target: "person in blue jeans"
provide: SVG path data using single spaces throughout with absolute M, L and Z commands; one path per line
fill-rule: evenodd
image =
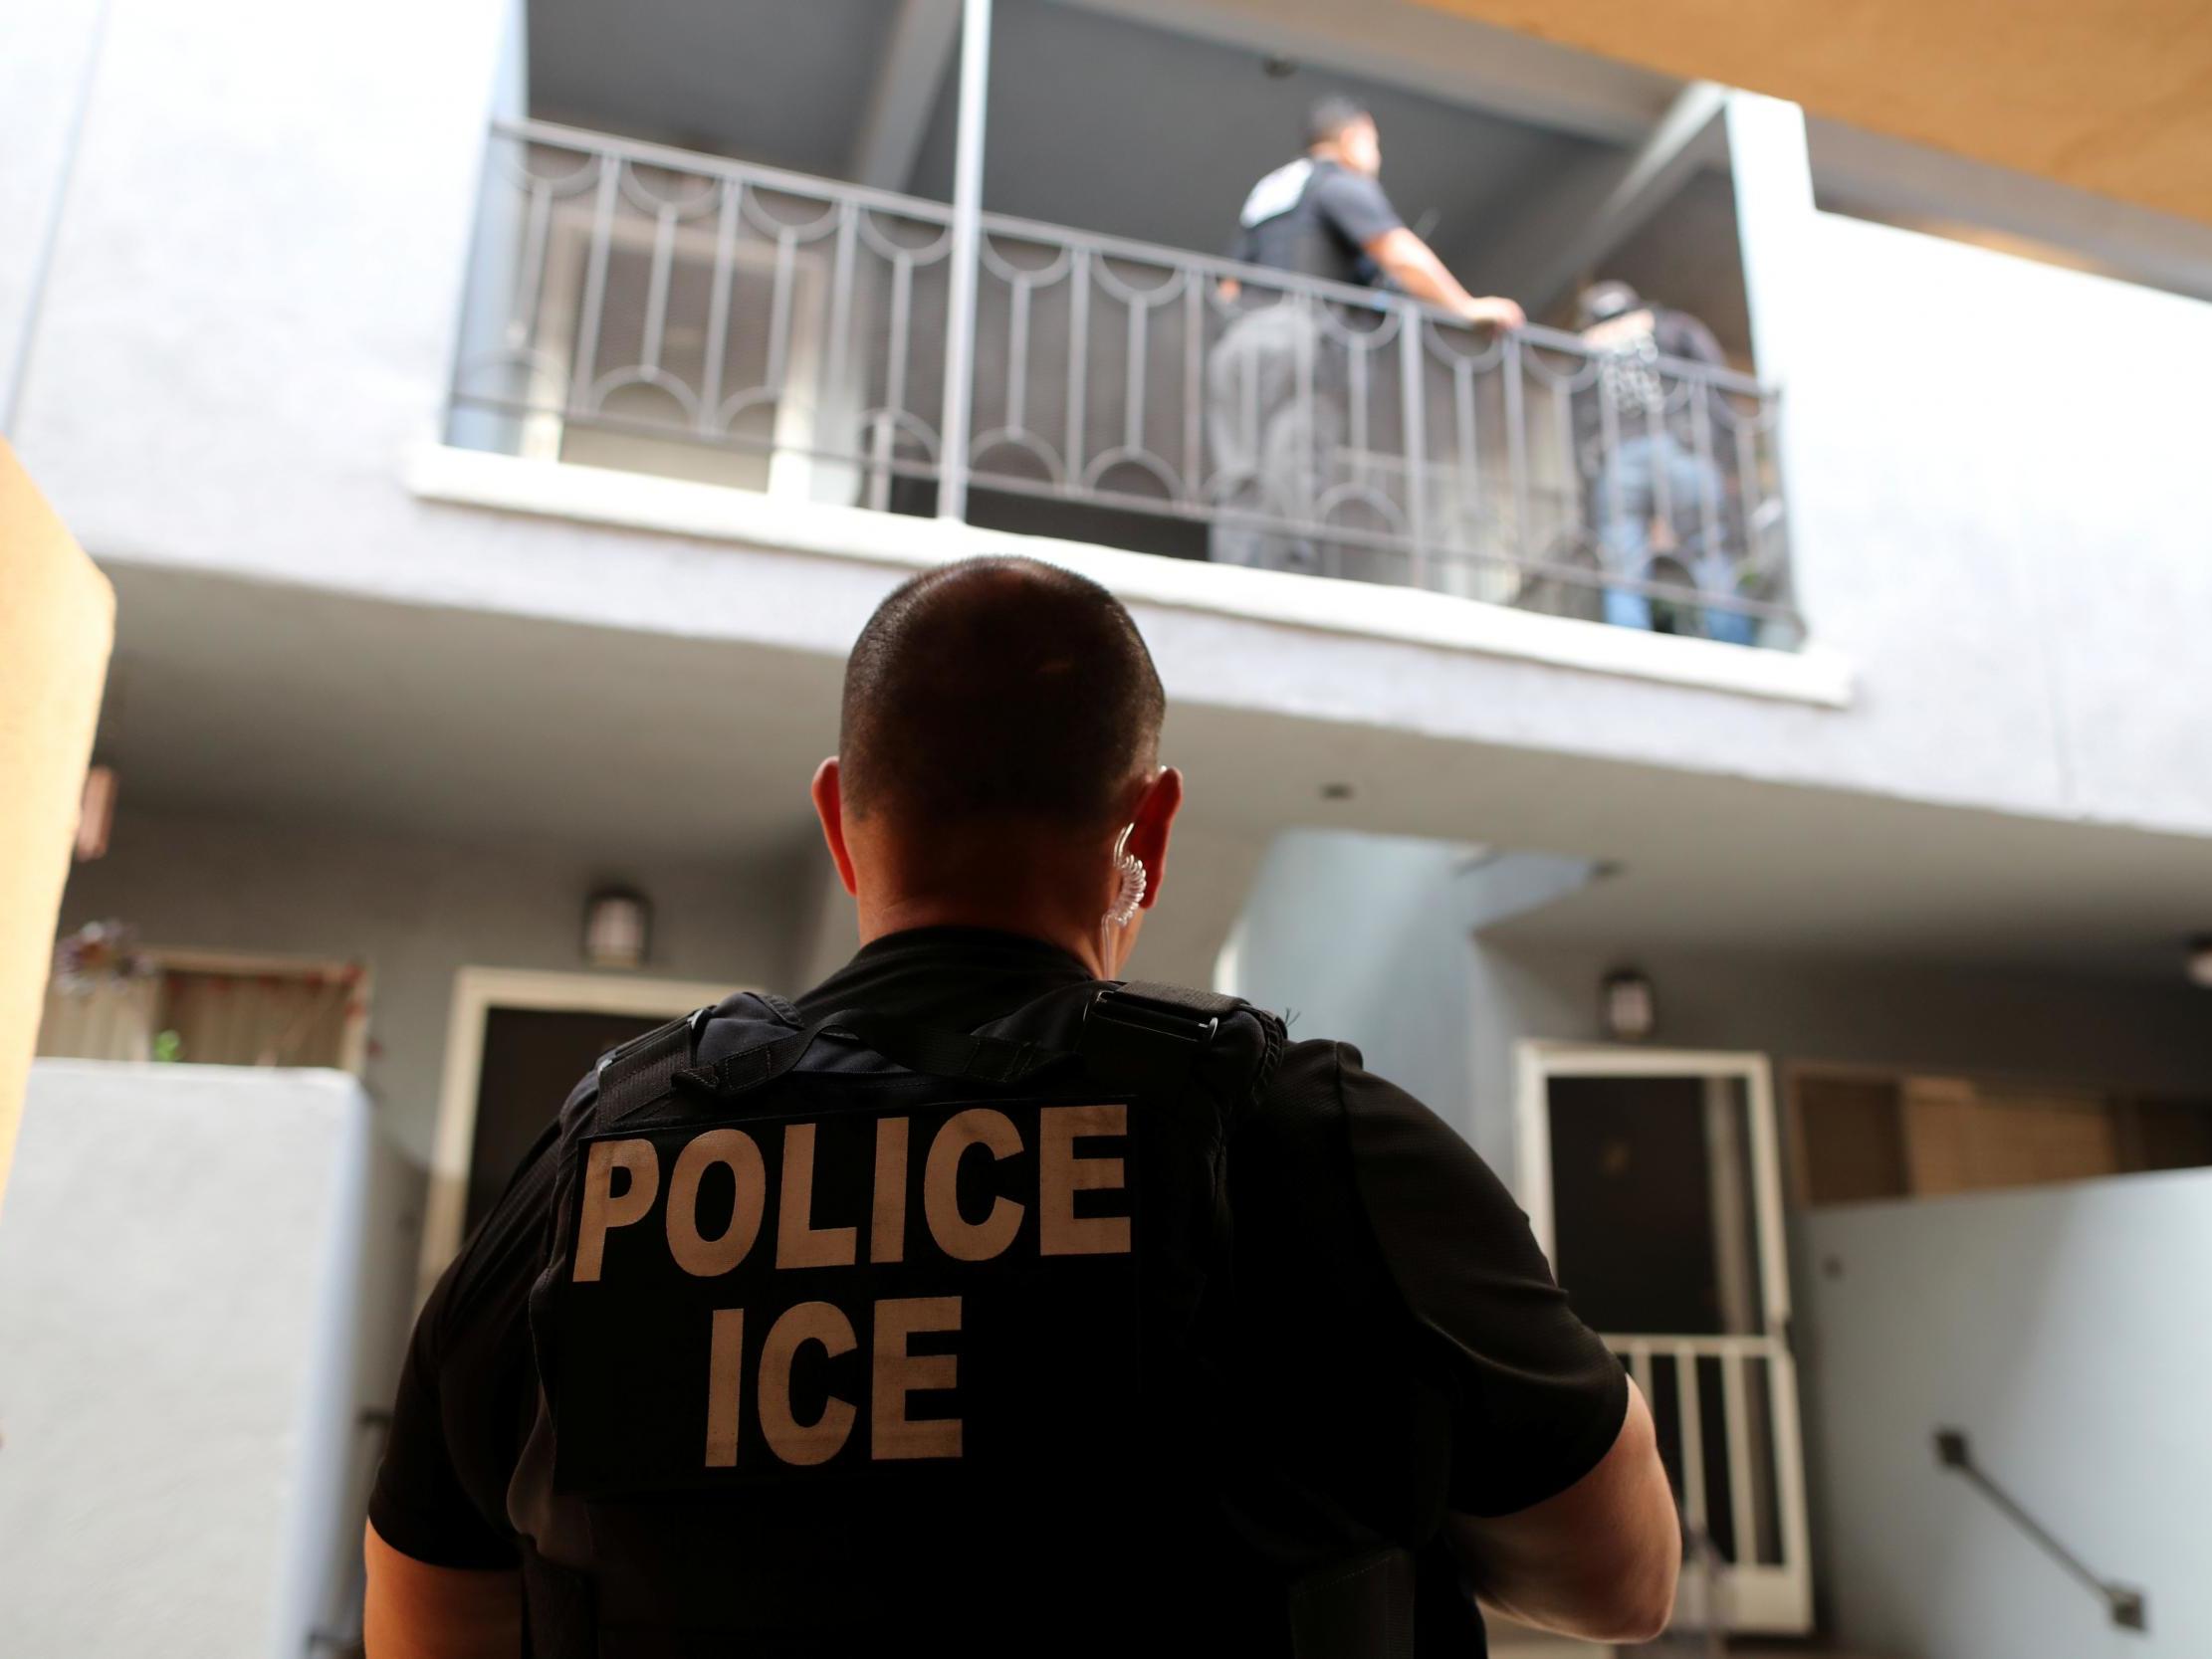
M 1683 440 L 1677 411 L 1671 409 L 1661 358 L 1724 366 L 1725 356 L 1709 328 L 1689 314 L 1646 302 L 1626 283 L 1608 280 L 1588 288 L 1580 298 L 1578 325 L 1600 362 L 1594 396 L 1608 407 L 1593 410 L 1599 424 L 1584 446 L 1596 476 L 1595 513 L 1606 575 L 1603 616 L 1612 624 L 1649 630 L 1653 625 L 1652 598 L 1632 584 L 1651 580 L 1656 526 L 1664 524 L 1675 552 L 1700 592 L 1731 596 L 1737 592 L 1737 562 L 1729 543 L 1723 480 L 1712 458 Z M 1757 618 L 1739 610 L 1700 606 L 1706 637 L 1737 644 L 1753 643 Z M 1602 434 L 1615 436 L 1609 450 Z M 1688 396 L 1707 395 L 1693 386 Z

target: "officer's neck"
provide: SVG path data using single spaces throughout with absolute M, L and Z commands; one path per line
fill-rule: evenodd
M 1082 917 L 1071 907 L 1022 900 L 1021 896 L 871 895 L 864 883 L 857 899 L 860 944 L 865 945 L 885 935 L 931 927 L 955 927 L 994 931 L 1034 939 L 1059 947 L 1082 962 L 1095 978 L 1111 978 L 1119 964 L 1106 960 L 1098 916 Z

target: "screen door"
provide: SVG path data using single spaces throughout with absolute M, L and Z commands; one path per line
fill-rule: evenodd
M 1811 1628 L 1811 1600 L 1796 1383 L 1788 1337 L 1789 1299 L 1770 1071 L 1763 1055 L 1528 1043 L 1520 1051 L 1519 1191 L 1537 1235 L 1581 1319 L 1603 1333 L 1649 1400 L 1684 1522 L 1686 1558 L 1677 1621 L 1729 1630 L 1797 1633 Z

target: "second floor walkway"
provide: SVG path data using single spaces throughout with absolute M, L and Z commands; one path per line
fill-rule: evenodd
M 957 316 L 953 211 L 941 203 L 537 122 L 495 124 L 450 408 L 449 438 L 464 447 L 710 482 L 809 502 L 928 514 L 956 479 L 975 522 L 1159 553 L 1429 589 L 1464 598 L 1744 644 L 1796 645 L 1773 390 L 1736 371 L 1537 326 L 1495 335 L 1413 299 L 1004 216 L 982 216 L 972 316 Z M 948 382 L 966 384 L 973 413 L 948 444 Z

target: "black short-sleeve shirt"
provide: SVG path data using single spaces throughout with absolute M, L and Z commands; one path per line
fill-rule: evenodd
M 1333 161 L 1302 158 L 1265 176 L 1249 193 L 1240 216 L 1239 233 L 1231 255 L 1239 261 L 1351 284 L 1374 284 L 1381 273 L 1366 248 L 1379 237 L 1404 225 L 1378 181 Z
M 1451 1419 L 1449 1469 L 1437 1471 L 1447 1508 L 1475 1516 L 1509 1515 L 1570 1487 L 1609 1451 L 1626 1413 L 1626 1376 L 1607 1348 L 1572 1314 L 1509 1193 L 1465 1141 L 1417 1100 L 1364 1070 L 1357 1050 L 1336 1041 L 1292 1043 L 1257 1108 L 1239 1123 L 1229 1155 L 1237 1291 L 1252 1322 L 1361 1334 L 1310 1362 L 1305 1402 L 1330 1402 L 1345 1431 L 1306 1451 L 1354 1485 L 1374 1475 L 1353 1425 L 1378 1417 L 1360 1409 L 1389 1365 L 1420 1366 Z M 369 1517 L 386 1543 L 414 1558 L 455 1567 L 509 1568 L 519 1560 L 505 1496 L 536 1403 L 526 1320 L 526 1291 L 543 1264 L 554 1138 L 550 1102 L 548 1129 L 422 1309 L 405 1360 L 389 1442 L 372 1494 Z M 972 1029 L 1052 989 L 1088 978 L 1082 964 L 1050 944 L 993 932 L 931 928 L 880 938 L 798 1003 L 803 1014 L 860 1006 Z M 1304 1410 L 1269 1388 L 1257 1409 Z M 1299 1425 L 1302 1442 L 1314 1440 L 1310 1415 Z

